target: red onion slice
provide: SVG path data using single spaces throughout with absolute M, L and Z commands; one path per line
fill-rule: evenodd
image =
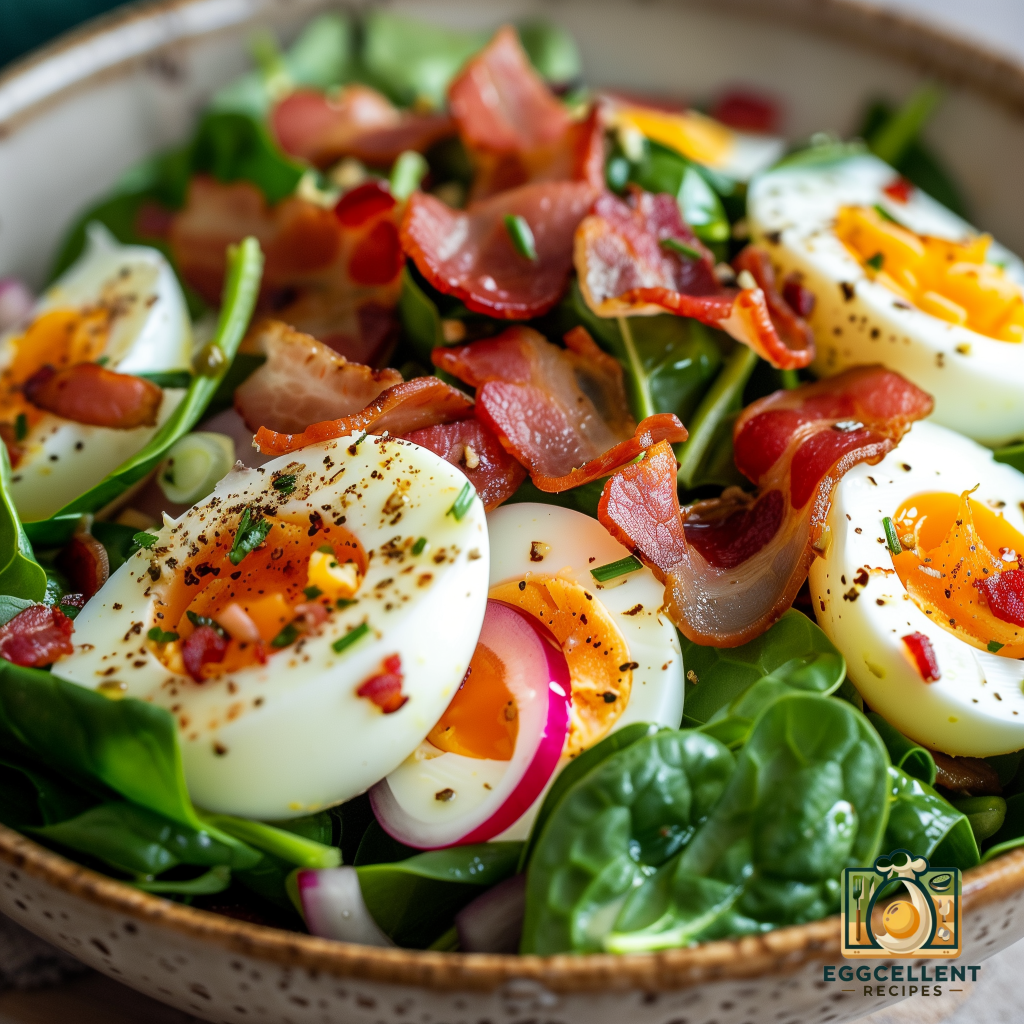
M 495 601 L 488 601 L 479 643 L 489 648 L 505 666 L 505 681 L 517 704 L 519 720 L 515 749 L 509 762 L 481 759 L 440 751 L 426 743 L 389 776 L 370 790 L 371 805 L 379 822 L 391 836 L 408 846 L 424 849 L 483 842 L 504 831 L 529 809 L 557 767 L 569 727 L 571 686 L 567 663 L 560 649 L 531 619 L 515 609 Z
M 321 937 L 366 945 L 389 947 L 395 945 L 375 922 L 364 902 L 356 869 L 348 865 L 335 868 L 299 871 L 297 877 L 297 885 L 304 919 L 311 934 Z
M 455 924 L 459 938 L 459 949 L 463 952 L 502 953 L 518 953 L 525 913 L 526 873 L 511 877 L 484 892 L 455 915 Z

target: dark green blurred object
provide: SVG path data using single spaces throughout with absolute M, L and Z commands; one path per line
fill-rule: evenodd
M 119 0 L 0 0 L 0 67 L 38 47 L 60 34 L 91 18 L 123 5 Z

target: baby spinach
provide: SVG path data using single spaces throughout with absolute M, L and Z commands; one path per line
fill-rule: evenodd
M 694 731 L 665 730 L 637 741 L 611 755 L 574 784 L 549 817 L 536 842 L 528 869 L 526 913 L 520 952 L 546 955 L 560 952 L 600 950 L 631 890 L 691 840 L 727 785 L 735 764 L 734 756 L 719 742 Z
M 596 519 L 599 500 L 606 480 L 599 479 L 565 491 L 556 493 L 541 491 L 528 476 L 513 495 L 508 499 L 507 503 L 531 502 L 554 505 L 572 509 Z
M 455 914 L 482 892 L 514 874 L 523 844 L 511 842 L 492 842 L 424 852 L 397 862 L 357 865 L 360 886 L 367 908 L 381 929 L 399 945 L 414 948 L 427 948 L 451 926 Z
M 1024 845 L 1024 793 L 1018 793 L 1006 798 L 1006 805 L 1004 819 L 1000 828 L 988 841 L 982 857 L 982 864 L 1011 850 Z
M 59 778 L 41 766 L 8 759 L 0 759 L 0 822 L 14 829 L 50 824 L 72 818 L 96 803 L 95 797 L 64 779 Z
M 1005 820 L 1007 808 L 1006 799 L 997 795 L 983 795 L 952 800 L 952 806 L 959 812 L 965 815 L 975 839 L 979 844 L 990 838 L 1000 830 Z
M 231 885 L 231 869 L 225 865 L 216 865 L 206 872 L 194 878 L 189 879 L 157 880 L 137 880 L 132 884 L 137 888 L 154 894 L 188 896 L 217 894 L 226 890 Z
M 906 849 L 916 856 L 924 856 L 937 866 L 966 869 L 978 865 L 980 857 L 977 844 L 968 818 L 944 799 L 929 785 L 898 767 L 889 766 L 890 811 L 882 846 L 887 850 Z
M 746 644 L 733 648 L 715 648 L 698 645 L 680 636 L 687 681 L 685 685 L 684 722 L 689 725 L 703 725 L 747 691 L 754 683 L 788 665 L 789 684 L 800 689 L 810 689 L 823 694 L 832 692 L 845 678 L 845 660 L 826 635 L 810 618 L 791 608 L 765 633 Z M 808 659 L 801 664 L 794 664 L 796 659 Z
M 902 734 L 876 712 L 869 712 L 868 717 L 885 744 L 892 764 L 910 776 L 921 781 L 930 787 L 934 785 L 936 774 L 936 765 L 931 753 Z
M 521 43 L 535 69 L 549 82 L 562 85 L 573 82 L 580 77 L 582 69 L 581 57 L 573 35 L 562 27 L 543 20 L 534 20 L 519 24 L 518 30 Z
M 33 602 L 42 602 L 46 592 L 46 573 L 36 560 L 33 550 L 19 517 L 10 493 L 11 483 L 11 468 L 5 443 L 0 445 L 0 567 L 0 594 Z

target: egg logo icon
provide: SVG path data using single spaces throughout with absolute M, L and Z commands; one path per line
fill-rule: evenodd
M 961 952 L 960 870 L 951 868 L 931 868 L 926 858 L 915 857 L 906 850 L 897 850 L 877 858 L 871 869 L 857 868 L 844 869 L 842 879 L 843 956 L 847 958 L 915 957 L 956 958 Z

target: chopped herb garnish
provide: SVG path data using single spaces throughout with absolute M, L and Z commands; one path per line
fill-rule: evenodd
M 903 551 L 891 517 L 885 517 L 882 521 L 883 528 L 888 546 L 893 555 L 899 555 Z
M 533 262 L 538 259 L 533 232 L 525 218 L 520 215 L 506 214 L 504 218 L 504 224 L 514 247 L 519 255 Z
M 996 641 L 993 640 L 988 642 L 987 646 L 987 650 L 992 653 L 996 653 L 1002 649 L 1004 645 Z
M 348 451 L 350 455 L 355 455 L 360 444 L 364 441 L 368 434 L 364 431 L 363 433 L 353 444 L 349 446 Z
M 356 604 L 358 600 L 351 598 L 338 598 L 335 603 L 337 609 L 343 609 Z
M 420 537 L 415 542 L 411 550 L 412 554 L 418 556 L 423 552 L 427 544 L 427 539 L 424 537 Z
M 299 631 L 294 623 L 288 623 L 271 641 L 271 646 L 275 648 L 280 648 L 288 646 L 296 640 L 299 635 Z
M 154 534 L 144 531 L 134 534 L 131 542 L 141 548 L 150 548 L 156 544 L 158 537 Z
M 317 549 L 318 552 L 323 553 L 331 554 L 331 555 L 335 554 L 333 547 L 329 544 L 321 544 Z
M 283 474 L 273 478 L 272 485 L 274 489 L 283 494 L 291 494 L 295 489 L 295 483 L 297 478 L 295 474 Z
M 333 642 L 332 647 L 335 653 L 341 653 L 347 649 L 368 633 L 371 629 L 365 621 L 347 632 L 344 636 Z
M 167 643 L 179 640 L 179 634 L 175 632 L 162 630 L 159 626 L 154 626 L 148 631 L 147 635 L 150 640 L 156 643 Z
M 878 204 L 874 204 L 874 209 L 877 214 L 885 220 L 889 222 L 899 224 L 899 221 L 888 212 L 885 208 Z
M 884 253 L 880 252 L 879 251 L 865 261 L 865 264 L 876 271 L 880 271 L 882 269 L 884 262 Z
M 597 582 L 604 582 L 622 575 L 636 571 L 643 568 L 643 563 L 632 554 L 617 561 L 593 568 L 590 573 Z
M 307 599 L 307 600 L 312 601 L 322 596 L 322 590 L 314 584 L 303 589 L 303 593 Z
M 228 638 L 226 631 L 215 619 L 204 615 L 200 615 L 188 609 L 185 614 L 195 629 L 205 626 L 212 628 L 221 638 L 226 639 Z
M 248 506 L 242 513 L 232 547 L 229 553 L 229 559 L 233 565 L 239 565 L 248 554 L 263 544 L 273 524 L 264 518 L 255 518 Z
M 193 376 L 188 370 L 178 370 L 174 371 L 164 371 L 134 374 L 136 376 L 147 380 L 162 388 L 187 388 L 192 384 Z
M 25 413 L 20 413 L 16 416 L 14 429 L 16 441 L 24 440 L 28 432 L 28 425 L 27 418 Z
M 105 355 L 102 355 L 96 359 L 96 365 L 102 367 L 106 365 L 109 361 L 109 356 Z
M 407 200 L 419 187 L 423 179 L 429 170 L 429 166 L 425 158 L 415 150 L 407 150 L 400 154 L 393 166 L 389 180 L 389 189 L 393 197 L 400 202 Z
M 685 243 L 674 238 L 669 237 L 660 240 L 659 244 L 663 249 L 667 249 L 690 259 L 699 260 L 703 258 L 702 254 L 696 249 Z
M 453 504 L 445 515 L 452 515 L 457 521 L 461 521 L 470 508 L 475 493 L 471 483 L 467 480 Z

